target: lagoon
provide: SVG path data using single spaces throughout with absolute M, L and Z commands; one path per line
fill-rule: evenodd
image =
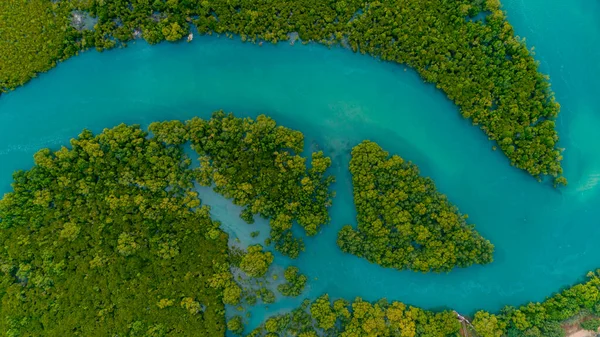
M 460 117 L 457 107 L 432 85 L 424 83 L 415 72 L 402 66 L 383 62 L 339 48 L 330 49 L 316 45 L 253 45 L 221 37 L 196 37 L 193 42 L 151 46 L 139 41 L 125 49 L 101 53 L 90 51 L 68 61 L 16 91 L 0 98 L 0 192 L 8 192 L 13 170 L 31 168 L 33 152 L 42 147 L 58 148 L 86 127 L 96 132 L 123 122 L 147 126 L 151 121 L 208 117 L 213 110 L 223 109 L 241 116 L 270 115 L 281 124 L 302 131 L 306 136 L 306 150 L 321 149 L 334 160 L 331 171 L 337 178 L 331 224 L 316 237 L 306 239 L 306 251 L 293 263 L 277 254 L 275 263 L 281 267 L 292 263 L 310 278 L 303 298 L 282 300 L 268 307 L 253 307 L 250 328 L 259 324 L 267 314 L 292 309 L 305 297 L 314 298 L 326 291 L 333 297 L 398 300 L 427 309 L 451 307 L 467 315 L 479 309 L 498 311 L 503 305 L 539 301 L 566 286 L 582 280 L 587 271 L 600 267 L 596 251 L 600 230 L 600 102 L 596 99 L 600 70 L 600 25 L 600 4 L 593 0 L 570 3 L 506 0 L 503 4 L 518 34 L 527 37 L 528 45 L 535 45 L 542 72 L 549 73 L 562 110 L 557 123 L 565 158 L 563 166 L 570 186 L 556 190 L 512 166 L 479 129 Z M 415 162 L 462 211 L 468 214 L 479 232 L 497 246 L 494 264 L 458 269 L 446 274 L 422 274 L 381 268 L 355 256 L 342 254 L 335 242 L 338 230 L 345 224 L 356 224 L 348 166 L 351 148 L 365 138 L 376 141 L 385 149 Z M 222 198 L 204 190 L 203 201 L 213 207 L 213 214 L 224 223 L 224 227 L 245 244 L 260 241 L 248 237 L 253 230 L 266 234 L 265 222 L 247 225 L 237 217 L 238 209 Z

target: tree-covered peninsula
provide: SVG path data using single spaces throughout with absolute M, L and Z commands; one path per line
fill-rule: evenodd
M 240 216 L 250 224 L 254 221 L 253 216 L 257 214 L 270 220 L 270 237 L 267 243 L 274 243 L 276 250 L 295 259 L 304 248 L 302 240 L 292 235 L 292 226 L 294 222 L 298 223 L 309 236 L 317 235 L 320 227 L 330 221 L 328 210 L 334 194 L 328 188 L 335 178 L 325 174 L 332 161 L 321 152 L 313 152 L 309 167 L 305 158 L 299 155 L 304 149 L 304 138 L 302 133 L 276 124 L 271 118 L 261 115 L 256 120 L 249 118 L 240 118 L 217 110 L 209 120 L 195 118 L 184 123 L 177 121 L 150 124 L 150 129 L 160 139 L 170 144 L 179 144 L 190 141 L 193 149 L 199 154 L 200 167 L 194 170 L 197 180 L 201 185 L 213 186 L 215 191 L 231 199 L 235 204 L 245 207 Z
M 497 0 L 406 0 L 370 1 L 349 0 L 324 2 L 319 0 L 286 1 L 194 0 L 62 0 L 11 0 L 0 2 L 0 91 L 6 91 L 24 83 L 40 72 L 50 69 L 58 61 L 74 55 L 77 51 L 95 47 L 100 50 L 121 46 L 140 35 L 150 43 L 179 40 L 190 31 L 190 25 L 195 25 L 202 34 L 238 34 L 243 41 L 267 41 L 276 43 L 296 36 L 304 42 L 314 41 L 328 45 L 339 45 L 389 61 L 405 64 L 417 70 L 426 82 L 433 83 L 458 105 L 463 116 L 482 129 L 500 148 L 515 166 L 525 170 L 535 177 L 554 176 L 556 183 L 565 184 L 560 163 L 562 157 L 554 120 L 559 111 L 546 77 L 538 72 L 538 65 L 522 40 L 516 36 Z M 77 22 L 88 16 L 98 21 L 88 30 Z
M 354 229 L 349 225 L 342 228 L 338 235 L 338 245 L 345 252 L 366 258 L 373 263 L 402 270 L 407 269 L 424 272 L 433 271 L 448 271 L 455 267 L 466 267 L 475 263 L 484 264 L 492 262 L 493 245 L 466 223 L 465 219 L 443 194 L 439 193 L 431 179 L 420 176 L 418 167 L 396 155 L 391 156 L 374 142 L 364 141 L 352 149 L 352 158 L 350 162 L 350 170 L 352 177 L 354 200 L 357 213 L 358 229 Z
M 181 147 L 166 146 L 136 126 L 121 125 L 95 136 L 87 130 L 71 141 L 71 150 L 64 147 L 57 151 L 42 150 L 35 154 L 35 165 L 31 170 L 16 172 L 12 190 L 0 202 L 0 336 L 14 336 L 223 336 L 225 329 L 223 288 L 230 291 L 228 282 L 220 286 L 211 286 L 217 277 L 214 266 L 228 265 L 227 237 L 210 218 L 208 208 L 201 205 L 196 192 L 192 188 L 192 177 L 187 168 L 189 164 Z

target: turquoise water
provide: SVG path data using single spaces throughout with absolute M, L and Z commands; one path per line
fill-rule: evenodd
M 537 301 L 582 279 L 587 271 L 600 267 L 597 251 L 600 211 L 600 103 L 596 98 L 600 68 L 597 62 L 600 56 L 600 4 L 594 0 L 567 3 L 507 0 L 504 5 L 519 35 L 527 37 L 528 45 L 535 45 L 542 71 L 551 75 L 554 90 L 563 108 L 557 124 L 566 151 L 564 165 L 570 185 L 557 191 L 510 166 L 502 154 L 491 149 L 492 145 L 480 130 L 459 116 L 457 109 L 436 87 L 424 83 L 413 71 L 341 49 L 286 44 L 257 46 L 223 38 L 197 37 L 192 43 L 164 44 L 152 47 L 139 42 L 125 49 L 103 53 L 89 52 L 66 62 L 22 88 L 0 98 L 0 191 L 9 191 L 11 171 L 32 167 L 32 154 L 41 147 L 57 148 L 86 127 L 97 132 L 122 122 L 146 125 L 155 120 L 186 119 L 196 115 L 208 117 L 211 111 L 221 108 L 242 115 L 270 114 L 282 124 L 305 132 L 307 149 L 322 149 L 335 160 L 331 171 L 338 178 L 331 222 L 317 237 L 306 239 L 307 250 L 295 263 L 311 280 L 304 296 L 313 298 L 327 291 L 332 297 L 377 299 L 384 297 L 427 308 L 451 307 L 469 315 L 478 309 L 499 310 L 503 305 Z M 384 269 L 339 251 L 335 243 L 336 233 L 345 223 L 355 224 L 348 165 L 350 148 L 366 138 L 379 142 L 385 149 L 415 162 L 462 211 L 468 213 L 480 232 L 497 246 L 494 264 L 457 270 L 447 274 L 422 274 Z M 204 200 L 213 206 L 213 213 L 245 244 L 250 243 L 249 232 L 267 227 L 263 222 L 250 226 L 237 219 L 237 209 L 220 197 L 206 192 Z M 302 299 L 286 300 L 270 306 L 253 308 L 251 326 L 258 324 L 266 314 L 294 308 Z M 291 262 L 277 255 L 276 263 L 283 266 Z

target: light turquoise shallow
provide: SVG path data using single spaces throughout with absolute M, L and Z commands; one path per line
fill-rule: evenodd
M 327 291 L 332 297 L 377 299 L 384 297 L 427 308 L 451 307 L 469 315 L 478 309 L 497 310 L 506 304 L 516 305 L 540 300 L 566 286 L 582 280 L 587 271 L 600 267 L 598 244 L 600 237 L 600 102 L 597 97 L 600 74 L 600 5 L 596 0 L 560 1 L 506 0 L 504 6 L 519 35 L 527 37 L 528 45 L 535 45 L 542 71 L 550 74 L 557 97 L 563 107 L 558 126 L 565 157 L 564 166 L 570 185 L 557 191 L 510 166 L 502 154 L 491 150 L 492 144 L 479 129 L 460 117 L 456 107 L 439 91 L 402 66 L 385 63 L 341 49 L 286 44 L 257 46 L 223 38 L 199 37 L 190 44 L 163 44 L 153 47 L 140 42 L 125 49 L 103 53 L 89 52 L 70 60 L 22 88 L 0 98 L 0 191 L 8 191 L 12 170 L 31 168 L 33 152 L 42 147 L 58 148 L 86 127 L 97 132 L 122 122 L 146 125 L 155 120 L 186 119 L 196 115 L 207 117 L 211 111 L 221 108 L 242 115 L 269 114 L 285 125 L 305 132 L 309 149 L 320 148 L 335 159 L 332 171 L 337 177 L 336 196 L 331 214 L 334 221 L 315 238 L 307 239 L 307 250 L 295 263 L 311 280 L 305 296 L 313 298 Z M 468 213 L 480 232 L 497 246 L 493 265 L 477 266 L 444 274 L 422 274 L 384 269 L 353 256 L 341 254 L 335 243 L 336 233 L 344 224 L 355 222 L 348 165 L 350 148 L 366 137 L 378 142 L 387 150 L 414 161 L 462 211 Z M 250 231 L 265 228 L 265 224 L 246 225 L 237 218 L 237 209 L 219 197 L 207 193 L 206 202 L 213 205 L 213 213 L 246 244 Z M 302 299 L 286 299 L 268 307 L 254 307 L 250 327 L 258 324 L 266 314 L 294 308 Z M 281 267 L 290 263 L 278 255 L 276 261 Z

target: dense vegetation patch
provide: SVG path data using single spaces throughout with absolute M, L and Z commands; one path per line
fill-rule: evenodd
M 263 252 L 263 247 L 260 245 L 254 245 L 249 247 L 241 259 L 239 267 L 243 271 L 250 277 L 261 277 L 265 275 L 274 258 L 271 252 Z
M 581 328 L 582 328 L 585 330 L 587 330 L 597 332 L 600 327 L 600 318 L 596 318 L 592 319 L 586 320 L 580 324 Z
M 76 54 L 82 47 L 77 40 L 80 34 L 70 25 L 70 19 L 72 4 L 67 1 L 31 0 L 2 0 L 0 4 L 0 93 L 24 84 L 39 73 L 50 69 L 55 66 L 57 61 L 65 59 Z
M 276 302 L 276 295 L 273 290 L 284 284 L 280 282 L 285 276 L 287 279 L 287 272 L 285 273 L 279 269 L 269 270 L 273 259 L 272 253 L 263 251 L 262 245 L 253 245 L 244 250 L 236 246 L 230 247 L 230 263 L 229 270 L 235 277 L 235 286 L 239 287 L 240 291 L 239 300 L 235 303 L 229 303 L 237 306 L 236 310 L 240 312 L 248 309 L 248 307 L 256 305 L 259 301 L 265 304 L 270 304 Z M 249 317 L 251 312 L 246 312 Z
M 447 311 L 436 313 L 409 306 L 399 302 L 389 302 L 384 299 L 374 303 L 367 302 L 357 297 L 352 303 L 341 299 L 332 302 L 326 293 L 312 302 L 305 300 L 301 306 L 290 313 L 274 316 L 266 320 L 262 325 L 251 332 L 247 337 L 270 336 L 296 336 L 301 337 L 334 336 L 344 337 L 391 336 L 413 337 L 417 336 L 428 337 L 455 336 L 461 327 L 454 313 Z
M 306 276 L 300 273 L 298 268 L 293 266 L 285 268 L 284 277 L 287 283 L 280 284 L 278 287 L 279 292 L 284 296 L 288 296 L 295 297 L 300 295 L 304 289 L 306 283 L 308 279 Z
M 192 22 L 201 33 L 236 33 L 244 40 L 277 42 L 297 35 L 303 42 L 316 41 L 329 45 L 337 44 L 390 61 L 406 64 L 416 69 L 427 82 L 434 83 L 460 107 L 462 115 L 481 127 L 491 140 L 495 140 L 514 165 L 537 177 L 548 175 L 558 177 L 556 183 L 567 183 L 561 175 L 561 150 L 557 147 L 558 137 L 553 119 L 558 115 L 559 105 L 555 101 L 546 77 L 538 72 L 538 65 L 522 41 L 516 37 L 497 0 L 421 0 L 358 1 L 352 0 L 326 2 L 318 0 L 287 1 L 195 0 L 119 0 L 61 1 L 53 3 L 49 0 L 22 1 L 10 0 L 0 8 L 8 29 L 2 30 L 1 59 L 8 60 L 9 67 L 0 68 L 0 90 L 11 89 L 23 83 L 37 72 L 50 68 L 56 61 L 73 54 L 75 50 L 95 46 L 100 50 L 117 46 L 141 34 L 150 43 L 178 40 L 188 33 Z M 74 32 L 64 24 L 70 16 L 69 5 L 87 11 L 98 19 L 95 29 Z M 56 51 L 46 52 L 48 39 L 55 41 Z M 33 17 L 41 17 L 31 24 L 25 21 Z M 478 15 L 484 16 L 483 20 L 472 20 Z M 24 39 L 28 34 L 37 36 Z M 29 62 L 21 62 L 26 56 Z
M 35 154 L 35 166 L 30 170 L 14 174 L 13 192 L 6 194 L 0 204 L 0 335 L 8 336 L 216 336 L 225 334 L 223 291 L 229 284 L 210 286 L 217 277 L 214 266 L 227 265 L 227 237 L 210 218 L 208 208 L 202 206 L 193 188 L 188 168 L 190 160 L 185 158 L 181 147 L 168 147 L 155 138 L 151 138 L 137 126 L 121 125 L 95 136 L 87 130 L 71 141 L 72 149 L 62 148 L 55 152 L 45 149 Z
M 239 335 L 243 334 L 244 327 L 243 320 L 241 316 L 237 315 L 227 321 L 227 329 L 233 333 Z
M 331 176 L 326 176 L 325 172 L 331 164 L 331 159 L 320 152 L 313 152 L 309 167 L 305 158 L 299 155 L 304 148 L 303 133 L 276 125 L 274 120 L 262 115 L 255 120 L 248 118 L 238 118 L 217 110 L 209 120 L 195 118 L 184 123 L 176 121 L 172 122 L 153 123 L 149 128 L 162 140 L 171 144 L 180 144 L 189 140 L 193 148 L 199 155 L 200 167 L 195 170 L 198 183 L 207 186 L 214 186 L 214 190 L 228 198 L 232 199 L 234 203 L 245 207 L 240 216 L 249 223 L 252 223 L 254 213 L 270 219 L 270 237 L 267 243 L 273 242 L 277 250 L 295 259 L 304 248 L 303 242 L 292 235 L 292 226 L 294 222 L 298 223 L 309 236 L 316 235 L 321 225 L 329 223 L 328 208 L 331 204 L 333 195 L 329 190 L 329 186 L 335 179 Z
M 354 199 L 357 212 L 358 229 L 354 230 L 350 225 L 344 226 L 338 234 L 338 244 L 343 251 L 365 258 L 374 263 L 398 269 L 409 269 L 422 272 L 435 271 L 449 271 L 455 266 L 466 267 L 476 263 L 483 264 L 492 262 L 493 245 L 482 237 L 473 228 L 443 194 L 439 193 L 431 179 L 421 177 L 416 166 L 396 155 L 389 157 L 388 153 L 375 143 L 369 141 L 365 141 L 353 148 L 350 169 L 352 176 Z

